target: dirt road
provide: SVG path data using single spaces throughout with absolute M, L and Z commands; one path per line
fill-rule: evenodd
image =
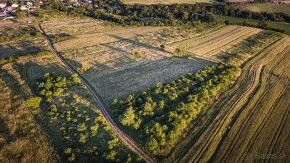
M 68 69 L 73 73 L 78 74 L 79 77 L 83 85 L 84 84 L 87 88 L 88 90 L 95 100 L 99 107 L 99 108 L 103 115 L 106 119 L 109 124 L 119 137 L 129 148 L 137 154 L 148 163 L 152 163 L 156 162 L 155 159 L 148 155 L 125 134 L 120 130 L 111 117 L 107 111 L 105 107 L 97 95 L 97 94 L 93 88 L 88 81 L 84 78 L 70 65 L 68 63 L 62 55 L 58 52 L 56 50 L 43 29 L 40 23 L 39 26 L 39 27 L 43 35 L 46 39 L 51 49 L 57 56 L 60 60 L 66 67 Z

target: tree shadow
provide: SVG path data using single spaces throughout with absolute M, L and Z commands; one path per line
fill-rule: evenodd
M 137 46 L 147 48 L 145 49 L 150 49 L 158 51 L 160 51 L 164 52 L 164 50 L 160 47 L 158 47 L 148 44 L 133 40 L 134 39 L 130 39 L 115 35 L 110 34 L 109 36 L 110 36 L 119 40 L 121 40 L 132 44 Z
M 72 59 L 70 59 L 66 57 L 65 60 L 72 66 L 76 69 L 77 68 L 82 67 L 83 64 Z
M 2 118 L 0 116 L 0 136 L 4 137 L 4 141 L 2 143 L 0 140 L 0 148 L 1 148 L 5 145 L 3 144 L 8 144 L 16 139 L 15 138 L 13 135 L 12 136 L 9 130 L 8 126 Z
M 44 66 L 38 64 L 32 61 L 30 61 L 24 64 L 15 63 L 14 62 L 13 67 L 19 72 L 20 76 L 25 82 L 27 84 L 34 95 L 38 96 L 38 87 L 37 83 L 42 81 L 42 78 L 45 73 L 53 73 L 57 75 L 65 76 L 69 76 L 69 72 L 65 70 L 62 66 L 52 64 L 48 64 Z M 42 103 L 43 106 L 40 113 L 39 114 L 35 114 L 34 117 L 35 122 L 39 125 L 44 133 L 48 138 L 48 140 L 52 142 L 52 147 L 57 150 L 57 153 L 61 156 L 63 155 L 63 143 L 57 139 L 57 138 L 61 137 L 60 133 L 55 132 L 55 126 L 53 126 L 49 123 L 49 119 L 48 118 L 45 114 L 48 110 L 47 111 L 48 106 L 44 106 L 47 104 Z
M 0 68 L 0 70 L 2 74 L 1 73 L 1 78 L 5 83 L 9 88 L 10 86 L 10 90 L 12 90 L 12 94 L 15 95 L 20 95 L 22 98 L 27 99 L 29 95 L 30 94 L 26 91 L 25 90 L 16 78 L 6 70 L 2 68 Z
M 10 43 L 5 44 L 1 44 L 0 47 L 0 58 L 6 58 L 12 56 L 10 55 L 15 55 L 19 56 L 29 54 L 34 55 L 42 51 L 46 51 L 45 50 L 44 48 L 34 44 L 33 41 L 27 40 L 20 40 L 18 41 L 14 41 Z
M 41 78 L 45 73 L 50 72 L 48 73 L 65 74 L 69 74 L 64 68 L 59 65 L 53 64 L 47 64 L 46 66 L 42 66 L 32 61 L 30 61 L 24 64 L 22 64 L 16 63 L 18 62 L 13 63 L 13 68 L 15 68 L 19 73 L 22 80 L 26 82 L 24 83 L 27 84 L 32 92 L 35 94 L 37 94 L 37 82 L 39 82 Z M 54 71 L 57 70 L 59 71 Z
M 111 49 L 114 51 L 124 53 L 129 55 L 133 53 L 131 53 L 126 51 L 120 48 L 114 47 L 108 44 L 100 44 Z

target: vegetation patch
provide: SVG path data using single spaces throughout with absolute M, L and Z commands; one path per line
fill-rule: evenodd
M 37 37 L 41 36 L 40 32 L 34 27 L 32 26 L 28 26 L 30 27 L 14 28 L 5 28 L 4 30 L 0 31 L 0 43 L 7 41 L 15 41 L 31 37 Z
M 61 34 L 50 36 L 49 36 L 52 42 L 52 43 L 56 43 L 61 41 L 70 40 L 68 39 L 73 39 L 78 38 L 76 36 L 72 36 L 68 34 L 62 33 Z
M 290 23 L 282 22 L 264 21 L 256 20 L 252 19 L 240 18 L 225 16 L 216 16 L 218 22 L 223 22 L 226 24 L 236 24 L 240 25 L 256 27 L 266 29 L 273 30 L 278 32 L 282 32 L 288 34 L 290 34 Z
M 16 61 L 20 58 L 23 56 L 21 56 L 11 55 L 10 57 L 6 58 L 1 58 L 0 61 L 0 65 L 3 65 L 7 63 L 11 63 Z M 41 51 L 43 52 L 39 52 L 35 54 L 29 54 L 25 55 L 25 58 L 29 58 L 29 57 L 31 58 L 33 56 L 37 56 L 41 57 L 39 56 L 44 56 L 53 54 L 55 54 L 49 51 Z
M 213 0 L 161 0 L 163 1 L 157 0 L 121 0 L 123 3 L 132 5 L 133 4 L 142 4 L 146 5 L 159 4 L 187 4 L 204 3 L 210 3 L 215 1 Z
M 141 161 L 140 159 L 131 154 L 121 142 L 112 130 L 101 113 L 96 107 L 92 105 L 74 90 L 80 90 L 80 80 L 76 74 L 73 74 L 69 77 L 55 75 L 47 73 L 42 80 L 38 83 L 39 95 L 43 101 L 41 105 L 42 110 L 49 121 L 49 125 L 52 135 L 57 136 L 56 141 L 59 149 L 66 160 L 72 162 L 82 162 L 86 161 L 90 162 L 97 161 L 119 161 L 123 162 L 130 161 Z M 28 102 L 32 104 L 32 107 L 36 108 L 40 98 L 31 98 Z
M 193 74 L 188 74 L 167 84 L 157 83 L 153 88 L 145 90 L 141 93 L 133 95 L 129 95 L 126 99 L 114 100 L 113 105 L 113 114 L 127 130 L 139 142 L 146 147 L 146 149 L 156 155 L 162 156 L 167 155 L 180 139 L 182 135 L 186 133 L 189 125 L 199 114 L 206 105 L 215 98 L 218 94 L 229 86 L 236 77 L 238 70 L 237 68 L 220 62 L 219 64 L 207 67 Z M 132 133 L 139 133 L 137 135 Z
M 262 12 L 275 13 L 282 12 L 287 14 L 290 15 L 290 4 L 283 4 L 267 3 L 246 3 L 248 4 L 241 5 L 241 8 L 245 10 L 248 10 L 254 12 Z

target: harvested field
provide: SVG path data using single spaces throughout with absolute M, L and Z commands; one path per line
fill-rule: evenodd
M 60 42 L 54 45 L 58 51 L 64 51 L 76 49 L 91 46 L 100 44 L 104 44 L 117 41 L 124 39 L 128 39 L 140 35 L 161 30 L 165 28 L 166 27 L 137 27 L 133 28 L 126 28 L 120 29 L 116 31 L 105 31 L 101 33 L 89 34 L 80 35 L 76 35 L 77 38 L 75 39 Z
M 53 34 L 66 33 L 72 35 L 79 35 L 97 33 L 101 33 L 105 31 L 116 30 L 119 28 L 117 27 L 112 27 L 108 25 L 105 21 L 94 19 L 86 17 L 78 18 L 79 17 L 75 17 L 61 16 L 63 17 L 59 17 L 51 18 L 43 22 L 42 25 L 45 30 L 48 34 Z
M 213 64 L 213 62 L 196 58 L 189 59 L 185 58 L 176 58 L 170 53 L 164 51 L 160 46 L 161 42 L 165 44 L 186 38 L 198 34 L 195 32 L 190 32 L 171 28 L 167 28 L 159 31 L 152 31 L 141 30 L 145 34 L 128 38 L 121 36 L 126 34 L 121 32 L 117 35 L 111 35 L 114 39 L 118 39 L 118 41 L 96 45 L 65 52 L 64 55 L 75 68 L 81 67 L 82 65 L 91 66 L 90 70 L 84 75 L 92 84 L 103 99 L 109 104 L 111 100 L 125 96 L 142 90 L 150 87 L 157 82 L 167 82 L 177 78 L 181 75 L 201 69 L 207 65 Z
M 92 70 L 85 76 L 93 85 L 102 98 L 107 102 L 109 102 L 114 99 L 127 96 L 127 95 L 135 93 L 151 87 L 158 82 L 168 82 L 173 80 L 183 75 L 203 68 L 207 65 L 211 65 L 212 63 L 208 61 L 199 59 L 195 59 L 189 60 L 190 59 L 170 58 L 163 58 L 163 59 L 147 62 L 136 62 L 121 66 L 115 69 L 105 69 L 101 71 L 94 71 Z
M 201 35 L 188 39 L 174 43 L 168 46 L 176 47 L 174 48 L 182 47 L 186 48 L 188 50 L 189 54 L 203 56 L 201 57 L 215 58 L 215 55 L 225 52 L 232 47 L 247 38 L 261 31 L 260 29 L 248 27 L 236 26 L 227 26 L 217 30 Z
M 16 41 L 1 43 L 0 44 L 0 58 L 4 58 L 8 57 L 12 55 L 19 55 L 35 53 L 42 51 L 46 51 L 49 50 L 47 43 L 43 38 L 27 38 L 27 39 Z
M 247 10 L 254 12 L 266 12 L 273 13 L 282 12 L 287 14 L 290 15 L 290 4 L 282 4 L 266 3 L 249 3 L 245 4 L 242 4 L 241 7 L 242 9 Z
M 177 4 L 175 3 L 180 4 L 187 4 L 204 3 L 210 3 L 215 1 L 213 0 L 121 0 L 123 3 L 128 4 L 143 4 L 147 5 L 156 4 Z
M 42 26 L 48 35 L 63 34 L 77 37 L 75 39 L 63 41 L 54 44 L 58 51 L 65 52 L 81 48 L 89 47 L 101 44 L 105 44 L 122 40 L 134 38 L 138 39 L 138 41 L 150 43 L 159 46 L 162 44 L 168 44 L 196 36 L 200 34 L 200 33 L 196 31 L 205 31 L 214 30 L 215 28 L 211 27 L 207 29 L 209 27 L 199 27 L 203 29 L 194 28 L 190 29 L 182 28 L 155 27 L 133 27 L 111 26 L 107 22 L 95 19 L 85 18 L 84 19 L 78 18 L 66 17 L 62 19 L 58 18 L 52 18 L 44 22 Z
M 234 86 L 223 94 L 205 113 L 195 125 L 190 134 L 190 138 L 183 140 L 164 162 L 174 159 L 174 162 L 205 162 L 209 161 L 218 162 L 240 162 L 245 161 L 249 162 L 260 161 L 276 161 L 287 162 L 289 159 L 289 143 L 288 139 L 290 127 L 286 120 L 289 119 L 289 85 L 290 73 L 289 69 L 290 57 L 290 38 L 286 35 L 285 38 L 279 40 L 262 50 L 259 54 L 244 65 L 242 74 Z M 269 158 L 266 154 L 272 154 Z

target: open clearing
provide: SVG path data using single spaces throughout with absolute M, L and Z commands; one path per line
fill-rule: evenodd
M 211 0 L 121 0 L 123 3 L 132 5 L 133 4 L 143 4 L 147 5 L 156 4 L 187 4 L 204 3 L 210 3 L 215 1 Z
M 282 4 L 266 3 L 247 3 L 245 4 L 241 4 L 241 8 L 247 10 L 254 12 L 267 12 L 271 13 L 278 12 L 282 12 L 287 14 L 290 15 L 290 4 Z
M 28 39 L 15 41 L 4 43 L 0 43 L 0 58 L 4 58 L 8 57 L 12 55 L 17 55 L 30 54 L 48 50 L 46 41 L 44 39 L 40 38 L 30 38 Z
M 84 47 L 91 46 L 99 44 L 105 44 L 111 42 L 118 41 L 123 39 L 127 39 L 136 36 L 164 29 L 164 27 L 139 27 L 135 28 L 120 29 L 117 31 L 105 31 L 101 33 L 89 34 L 80 35 L 76 35 L 76 37 L 78 38 L 60 42 L 54 45 L 58 51 L 65 51 Z
M 94 46 L 67 52 L 64 55 L 75 68 L 80 67 L 83 65 L 87 65 L 91 67 L 89 71 L 85 73 L 85 77 L 91 82 L 97 91 L 104 100 L 109 101 L 130 94 L 135 93 L 144 89 L 148 88 L 158 82 L 163 82 L 170 81 L 182 75 L 202 68 L 207 65 L 211 65 L 212 63 L 206 60 L 194 58 L 195 59 L 179 58 L 173 57 L 172 54 L 164 52 L 161 48 L 148 44 L 139 42 L 133 39 L 123 40 L 111 43 Z
M 218 54 L 225 52 L 232 47 L 247 38 L 261 31 L 260 29 L 248 27 L 236 26 L 228 26 L 203 34 L 171 44 L 169 46 L 176 48 L 182 47 L 186 48 L 189 53 L 189 55 L 195 55 L 203 57 L 210 58 L 219 59 L 215 56 Z
M 184 74 L 198 70 L 217 61 L 220 61 L 216 55 L 226 51 L 243 40 L 261 31 L 260 29 L 248 27 L 236 26 L 220 26 L 206 32 L 198 33 L 193 31 L 174 28 L 162 27 L 137 27 L 129 28 L 119 27 L 118 31 L 110 31 L 110 27 L 105 31 L 87 34 L 76 35 L 78 38 L 59 42 L 55 44 L 56 49 L 63 53 L 64 57 L 76 68 L 84 66 L 90 66 L 90 70 L 83 74 L 93 86 L 105 102 L 109 105 L 113 99 L 124 97 L 130 94 L 138 92 L 150 87 L 157 82 L 168 82 L 175 79 Z M 186 47 L 190 53 L 190 58 L 180 58 L 176 57 L 170 52 L 165 51 L 159 46 L 162 44 L 169 48 Z M 62 25 L 64 29 L 71 23 L 67 23 Z M 53 19 L 50 23 L 54 23 Z M 61 31 L 67 33 L 71 32 Z
M 290 57 L 290 38 L 285 36 L 260 52 L 257 56 L 252 59 L 243 67 L 243 71 L 240 77 L 233 87 L 224 93 L 200 118 L 190 133 L 189 139 L 184 139 L 164 162 L 170 160 L 176 162 L 205 162 L 209 161 L 220 162 L 241 162 L 245 160 L 251 162 L 261 159 L 265 160 L 263 154 L 273 154 L 273 157 L 265 157 L 269 161 L 283 161 L 289 160 L 289 133 L 290 127 L 287 119 L 289 119 L 289 85 L 290 73 L 289 69 Z
M 114 27 L 110 26 L 107 22 L 101 20 L 97 20 L 92 18 L 84 17 L 76 17 L 62 16 L 61 19 L 58 15 L 58 17 L 50 17 L 43 22 L 42 26 L 48 34 L 53 34 L 66 33 L 72 35 L 78 35 L 95 33 L 99 32 L 99 33 L 110 30 L 118 30 L 118 27 Z
M 136 28 L 122 29 L 118 31 L 108 31 L 104 33 L 88 34 L 91 36 L 84 35 L 76 36 L 79 38 L 60 42 L 55 44 L 55 47 L 62 52 L 65 58 L 76 68 L 86 65 L 92 67 L 84 75 L 94 87 L 107 104 L 110 104 L 111 100 L 125 96 L 142 90 L 150 87 L 157 82 L 167 82 L 177 78 L 181 75 L 201 69 L 207 65 L 213 64 L 213 62 L 202 59 L 194 58 L 190 59 L 186 58 L 178 58 L 160 48 L 161 43 L 166 44 L 178 41 L 198 35 L 198 33 L 179 29 L 159 27 L 134 27 Z

